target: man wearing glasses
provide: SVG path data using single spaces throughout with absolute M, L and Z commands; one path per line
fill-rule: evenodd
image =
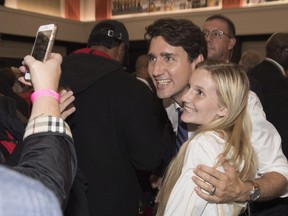
M 233 49 L 236 43 L 235 33 L 236 35 L 236 33 L 234 24 L 228 19 L 226 17 L 219 15 L 213 15 L 206 19 L 206 20 L 203 27 L 203 32 L 207 42 L 208 54 L 208 59 L 211 59 L 222 60 L 226 62 L 229 62 L 231 57 L 233 53 Z
M 259 100 L 255 94 L 251 91 L 249 98 L 248 108 L 250 115 L 253 130 L 252 131 L 251 141 L 258 159 L 258 164 L 257 179 L 254 180 L 254 185 L 250 182 L 245 182 L 238 178 L 236 172 L 231 165 L 225 164 L 225 173 L 222 173 L 213 168 L 202 165 L 197 167 L 195 173 L 200 179 L 194 176 L 193 181 L 202 189 L 208 188 L 207 183 L 214 185 L 217 189 L 212 197 L 199 190 L 196 191 L 199 196 L 210 202 L 222 203 L 235 201 L 240 202 L 246 201 L 248 196 L 249 203 L 253 203 L 251 211 L 251 215 L 264 216 L 268 215 L 287 216 L 288 211 L 288 207 L 286 199 L 274 199 L 277 197 L 283 197 L 287 196 L 287 173 L 284 167 L 287 166 L 287 161 L 281 150 L 281 142 L 279 135 L 275 129 L 266 119 L 262 114 L 263 112 L 262 106 Z M 235 34 L 235 27 L 232 21 L 226 17 L 219 15 L 214 15 L 207 18 L 203 27 L 203 32 L 206 39 L 208 51 L 208 59 L 221 60 L 225 62 L 229 62 L 231 58 L 236 41 Z M 282 168 L 276 165 L 282 157 Z M 265 202 L 257 202 L 259 201 L 267 201 Z M 272 199 L 274 200 L 266 202 Z

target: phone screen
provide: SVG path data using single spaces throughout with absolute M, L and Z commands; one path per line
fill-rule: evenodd
M 32 56 L 36 59 L 40 61 L 44 61 L 44 60 L 46 53 L 46 52 L 49 42 L 52 32 L 52 30 L 48 30 L 46 31 L 42 31 L 37 33 L 36 39 L 34 45 L 32 53 Z

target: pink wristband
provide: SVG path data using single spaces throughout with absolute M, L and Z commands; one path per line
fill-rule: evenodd
M 60 96 L 59 93 L 56 92 L 52 90 L 48 89 L 41 89 L 43 90 L 38 90 L 33 92 L 31 96 L 31 102 L 34 103 L 34 101 L 38 98 L 42 96 L 47 96 L 52 97 L 58 101 L 60 100 Z

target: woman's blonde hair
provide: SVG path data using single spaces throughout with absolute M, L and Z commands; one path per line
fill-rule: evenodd
M 251 125 L 247 109 L 249 89 L 249 82 L 247 77 L 241 66 L 230 63 L 224 63 L 220 61 L 211 60 L 206 60 L 196 66 L 209 72 L 212 79 L 215 83 L 219 103 L 227 108 L 227 112 L 225 116 L 217 119 L 207 124 L 199 126 L 194 136 L 207 131 L 214 131 L 224 136 L 225 143 L 225 147 L 222 154 L 231 165 L 233 165 L 239 176 L 243 181 L 254 178 L 256 171 L 256 158 L 250 142 L 251 130 Z M 158 194 L 157 200 L 159 201 L 157 215 L 160 216 L 164 215 L 165 209 L 171 192 L 181 173 L 186 152 L 186 150 L 190 142 L 193 137 L 183 144 L 177 155 L 171 162 L 166 172 L 162 186 Z M 234 207 L 235 216 L 238 214 L 242 207 L 235 204 Z M 221 166 L 220 162 L 216 159 L 215 163 L 215 167 Z

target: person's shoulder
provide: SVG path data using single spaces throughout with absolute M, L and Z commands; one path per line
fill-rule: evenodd
M 248 110 L 253 110 L 257 109 L 258 110 L 262 110 L 263 108 L 262 104 L 259 98 L 256 93 L 250 90 L 248 96 Z
M 264 60 L 259 63 L 250 69 L 247 73 L 247 74 L 251 76 L 255 75 L 256 72 L 257 74 L 262 71 L 263 71 L 263 67 L 265 69 L 267 66 L 268 65 L 272 64 L 268 61 L 264 59 Z
M 209 162 L 209 160 L 212 164 L 219 153 L 223 152 L 223 150 L 225 146 L 225 142 L 216 132 L 212 131 L 208 131 L 204 132 L 198 133 L 190 140 L 189 145 L 187 151 L 195 157 L 196 157 L 201 160 L 203 160 L 203 156 L 205 158 L 205 162 Z
M 198 133 L 193 137 L 192 142 L 196 142 L 200 144 L 203 148 L 203 145 L 210 145 L 214 146 L 214 144 L 220 143 L 218 144 L 223 144 L 223 140 L 219 135 L 219 134 L 214 131 L 204 131 L 206 132 L 202 132 Z
M 126 71 L 123 69 L 119 69 L 115 71 L 110 75 L 115 77 L 113 78 L 117 80 L 116 81 L 126 89 L 134 89 L 137 93 L 137 91 L 144 92 L 142 91 L 148 92 L 150 91 L 149 88 L 147 88 L 146 84 L 139 80 L 134 76 L 130 73 Z M 123 86 L 124 85 L 126 86 Z
M 46 194 L 49 199 L 53 199 L 53 195 L 44 185 L 28 176 L 24 175 L 20 173 L 15 170 L 9 168 L 2 165 L 0 165 L 0 180 L 1 188 L 0 193 L 9 193 L 6 195 L 16 192 L 21 194 L 21 196 L 25 194 L 27 195 L 27 199 L 29 199 L 29 195 L 28 193 L 32 193 L 30 195 L 35 194 L 42 194 L 46 196 Z M 19 193 L 22 191 L 24 194 Z
M 1 187 L 0 194 L 0 201 L 6 208 L 4 209 L 0 207 L 0 214 L 2 211 L 3 215 L 15 215 L 11 212 L 17 213 L 18 210 L 21 215 L 27 216 L 33 212 L 42 212 L 44 216 L 53 215 L 61 215 L 60 205 L 55 195 L 42 184 L 39 182 L 27 176 L 21 174 L 4 166 L 0 166 L 0 183 Z M 14 208 L 10 212 L 9 208 Z

